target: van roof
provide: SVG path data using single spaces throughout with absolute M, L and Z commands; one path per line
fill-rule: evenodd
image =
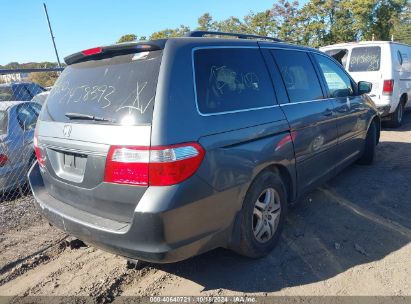
M 409 47 L 411 47 L 411 46 L 403 43 L 392 41 L 362 41 L 358 42 L 355 42 L 339 43 L 331 45 L 324 46 L 319 49 L 322 49 L 340 47 L 355 46 L 359 45 L 363 46 L 368 45 L 375 45 L 390 44 L 394 44 L 403 45 Z

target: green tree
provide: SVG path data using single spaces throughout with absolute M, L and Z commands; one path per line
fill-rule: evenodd
M 391 37 L 394 33 L 394 27 L 403 16 L 401 16 L 404 6 L 406 9 L 406 0 L 380 0 L 377 4 L 374 11 L 374 23 L 372 29 L 372 33 L 375 38 L 379 40 L 391 40 Z M 406 18 L 402 20 L 405 25 L 407 22 Z M 410 19 L 408 17 L 408 24 L 410 23 Z M 410 5 L 408 2 L 408 6 Z
M 175 29 L 167 29 L 156 32 L 155 32 L 151 35 L 149 39 L 151 40 L 156 39 L 160 39 L 174 37 L 179 37 L 183 36 L 189 32 L 190 30 L 190 28 L 188 26 L 180 25 L 180 27 Z
M 352 29 L 355 33 L 355 40 L 371 40 L 372 36 L 372 30 L 374 22 L 374 11 L 376 4 L 378 0 L 343 0 L 340 5 L 340 9 L 350 12 L 349 16 L 352 20 Z
M 278 38 L 288 41 L 293 42 L 298 42 L 301 34 L 302 30 L 298 25 L 299 7 L 299 1 L 278 0 L 274 5 L 271 11 L 273 17 L 276 23 L 278 31 Z
M 409 44 L 411 45 L 411 2 L 408 2 L 406 6 L 402 9 L 402 11 L 399 15 L 394 21 L 393 26 L 392 33 L 394 40 L 400 42 L 404 43 Z
M 240 33 L 246 31 L 246 26 L 239 18 L 232 16 L 215 24 L 216 30 L 223 32 L 227 32 Z
M 197 30 L 210 31 L 216 30 L 216 25 L 211 15 L 207 12 L 208 13 L 205 13 L 201 16 L 198 19 L 198 25 Z
M 298 1 L 292 0 L 277 0 L 270 9 L 259 12 L 251 12 L 242 18 L 233 16 L 223 20 L 214 20 L 210 13 L 205 13 L 198 18 L 197 30 L 247 33 L 259 35 L 276 37 L 288 41 L 315 47 L 342 42 L 346 42 L 375 39 L 388 40 L 394 35 L 394 39 L 409 43 L 411 34 L 410 0 L 309 0 L 301 8 Z M 148 38 L 155 39 L 183 36 L 190 30 L 187 26 L 182 25 L 174 29 L 165 29 L 154 33 Z M 136 35 L 124 35 L 119 41 L 138 40 Z M 140 37 L 141 41 L 147 37 Z
M 136 41 L 137 40 L 137 36 L 134 34 L 128 34 L 121 36 L 119 40 L 118 39 L 117 43 L 129 42 Z
M 277 22 L 270 10 L 266 10 L 258 13 L 251 12 L 244 17 L 244 22 L 243 27 L 247 33 L 264 36 L 269 36 L 273 37 L 277 36 L 278 28 Z

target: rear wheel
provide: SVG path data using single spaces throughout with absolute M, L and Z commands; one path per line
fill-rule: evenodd
M 401 126 L 403 120 L 404 110 L 404 102 L 401 100 L 398 105 L 395 111 L 391 115 L 390 122 L 389 120 L 389 125 L 392 127 L 397 128 Z
M 359 164 L 366 165 L 371 165 L 373 162 L 375 153 L 375 149 L 377 142 L 377 127 L 375 122 L 373 121 L 368 129 L 365 141 L 365 145 L 363 153 L 361 157 L 358 161 Z
M 285 187 L 278 174 L 270 171 L 265 171 L 258 176 L 252 184 L 246 195 L 243 205 L 241 227 L 241 239 L 239 248 L 237 250 L 239 254 L 254 258 L 262 257 L 268 254 L 275 246 L 279 239 L 284 223 L 287 206 L 286 202 L 287 198 Z

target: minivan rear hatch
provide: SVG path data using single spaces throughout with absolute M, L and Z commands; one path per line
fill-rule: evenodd
M 159 72 L 162 56 L 162 49 L 148 46 L 131 49 L 117 47 L 114 51 L 103 52 L 98 48 L 78 53 L 66 58 L 66 62 L 71 63 L 64 70 L 54 86 L 42 110 L 37 127 L 35 143 L 39 158 L 44 160 L 43 180 L 48 194 L 60 201 L 87 212 L 103 217 L 124 222 L 130 222 L 136 206 L 148 186 L 110 183 L 104 182 L 107 153 L 111 146 L 149 146 L 154 103 Z

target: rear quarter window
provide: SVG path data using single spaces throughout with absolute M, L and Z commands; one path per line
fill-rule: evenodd
M 230 112 L 243 111 L 273 106 L 276 102 L 272 84 L 266 67 L 260 52 L 258 48 L 209 48 L 207 49 L 198 49 L 194 51 L 195 84 L 197 97 L 197 103 L 198 109 L 201 114 L 208 115 Z
M 357 47 L 353 48 L 351 52 L 351 56 L 349 66 L 349 72 L 358 72 L 377 71 L 380 69 L 381 53 L 381 48 L 378 46 L 371 47 Z

